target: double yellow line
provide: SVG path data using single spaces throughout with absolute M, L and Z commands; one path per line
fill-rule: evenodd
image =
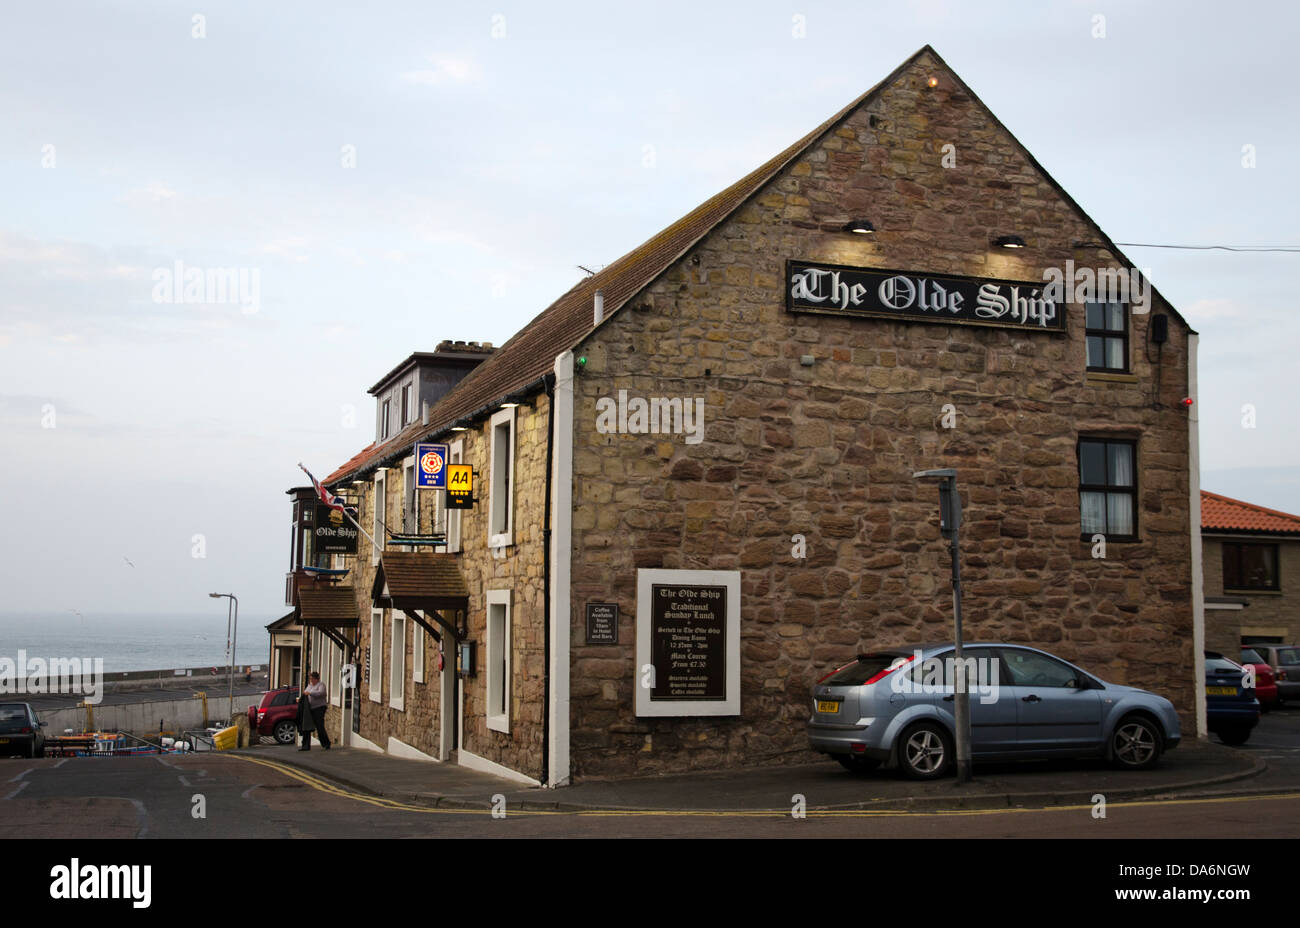
M 436 808 L 366 795 L 342 788 L 289 765 L 243 755 L 227 755 L 272 769 L 322 792 L 391 810 L 429 814 L 492 815 L 492 809 Z M 915 811 L 894 809 L 807 810 L 806 817 L 833 818 L 982 816 L 1024 813 L 1092 810 L 1093 802 L 1073 805 Z M 791 818 L 791 809 L 768 810 L 509 810 L 509 817 L 528 816 L 573 816 L 746 817 Z M 1300 799 L 1300 792 L 1188 799 L 1162 799 L 1107 802 L 1107 809 Z

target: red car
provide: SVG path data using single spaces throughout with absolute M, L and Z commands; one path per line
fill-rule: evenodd
M 1256 674 L 1255 687 L 1255 695 L 1260 704 L 1261 711 L 1266 711 L 1279 704 L 1279 691 L 1273 669 L 1260 654 L 1250 647 L 1243 647 L 1241 651 L 1241 664 L 1248 666 L 1253 666 Z
M 273 736 L 279 744 L 293 744 L 298 736 L 297 724 L 299 691 L 297 686 L 292 686 L 265 692 L 259 706 L 250 706 L 248 710 L 250 725 L 260 735 Z

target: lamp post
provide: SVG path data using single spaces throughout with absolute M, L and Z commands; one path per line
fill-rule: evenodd
M 954 664 L 956 744 L 957 779 L 959 783 L 971 782 L 970 725 L 970 708 L 963 653 L 963 640 L 959 551 L 959 528 L 961 521 L 961 504 L 956 487 L 956 469 L 945 468 L 914 472 L 914 479 L 938 478 L 940 495 L 940 525 L 942 536 L 950 540 L 954 615 Z
M 229 652 L 228 672 L 229 676 L 228 697 L 228 713 L 233 716 L 233 696 L 234 662 L 236 658 L 238 604 L 237 599 L 233 594 L 219 593 L 209 593 L 211 598 L 229 598 L 228 609 L 228 620 L 227 637 Z

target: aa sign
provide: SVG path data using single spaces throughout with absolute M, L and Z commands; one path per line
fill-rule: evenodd
M 446 502 L 447 508 L 473 508 L 473 473 L 471 465 L 449 465 L 446 469 Z

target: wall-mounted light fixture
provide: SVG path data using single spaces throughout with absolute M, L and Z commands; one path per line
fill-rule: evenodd
M 854 219 L 844 225 L 843 231 L 859 234 L 871 234 L 875 231 L 873 223 L 866 219 Z
M 1010 248 L 1022 248 L 1026 247 L 1025 241 L 1019 235 L 1004 235 L 997 237 L 994 241 L 994 245 L 999 247 Z

